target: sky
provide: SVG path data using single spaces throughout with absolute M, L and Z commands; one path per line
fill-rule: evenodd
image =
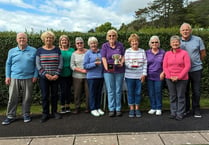
M 136 11 L 140 8 L 146 7 L 148 3 L 154 0 L 0 0 L 0 32 L 5 31 L 26 32 L 37 32 L 44 31 L 50 29 L 64 31 L 73 32 L 77 31 L 82 32 L 87 32 L 91 29 L 97 27 L 106 22 L 110 22 L 113 27 L 120 28 L 122 23 L 127 24 L 134 20 L 135 11 Z

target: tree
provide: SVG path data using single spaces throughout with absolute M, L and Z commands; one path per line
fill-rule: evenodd
M 107 22 L 95 28 L 96 31 L 94 32 L 106 32 L 111 29 L 116 29 L 115 26 L 114 28 L 110 22 Z
M 184 0 L 154 0 L 153 2 L 148 4 L 150 6 L 143 8 L 145 9 L 139 9 L 139 10 L 135 12 L 136 17 L 138 18 L 145 17 L 149 20 L 146 21 L 151 21 L 154 26 L 159 27 L 168 27 L 179 24 L 182 19 L 183 14 L 184 10 Z

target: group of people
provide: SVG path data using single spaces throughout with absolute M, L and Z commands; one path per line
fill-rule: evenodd
M 6 77 L 5 82 L 9 87 L 9 99 L 7 109 L 7 118 L 1 123 L 6 126 L 16 120 L 16 112 L 20 90 L 23 90 L 23 96 L 22 109 L 23 119 L 26 123 L 31 121 L 30 110 L 32 99 L 33 86 L 36 81 L 39 80 L 42 98 L 42 116 L 39 122 L 46 122 L 49 118 L 62 119 L 61 113 L 70 112 L 71 93 L 73 90 L 75 107 L 74 114 L 78 114 L 81 110 L 82 99 L 85 99 L 85 112 L 89 112 L 96 117 L 104 115 L 104 111 L 101 108 L 101 99 L 104 88 L 107 93 L 108 103 L 108 117 L 122 116 L 121 105 L 121 99 L 124 79 L 127 86 L 127 94 L 128 104 L 130 109 L 128 115 L 130 117 L 141 117 L 140 107 L 141 97 L 142 83 L 146 81 L 150 100 L 150 109 L 147 114 L 151 114 L 162 115 L 162 89 L 163 79 L 167 83 L 170 101 L 170 119 L 182 120 L 184 116 L 190 113 L 190 84 L 192 89 L 192 112 L 195 117 L 202 117 L 200 113 L 200 88 L 202 68 L 202 61 L 206 55 L 205 47 L 201 38 L 197 36 L 192 35 L 192 29 L 189 23 L 183 23 L 180 28 L 181 37 L 175 35 L 170 38 L 170 45 L 171 49 L 167 52 L 160 47 L 160 40 L 158 36 L 152 36 L 149 41 L 149 49 L 145 50 L 139 47 L 140 39 L 137 34 L 131 34 L 128 40 L 130 48 L 125 49 L 122 43 L 118 41 L 118 34 L 116 30 L 112 29 L 107 32 L 106 37 L 107 42 L 103 43 L 100 50 L 98 46 L 98 41 L 96 37 L 89 37 L 88 42 L 89 49 L 84 48 L 84 40 L 80 37 L 75 37 L 75 42 L 76 50 L 70 47 L 70 42 L 68 36 L 64 35 L 60 36 L 59 41 L 59 48 L 54 45 L 55 36 L 53 32 L 49 31 L 42 33 L 41 38 L 43 42 L 43 47 L 36 49 L 27 44 L 28 39 L 26 33 L 18 33 L 16 39 L 18 46 L 9 50 L 8 57 L 6 63 Z M 61 111 L 58 113 L 59 88 L 60 94 Z

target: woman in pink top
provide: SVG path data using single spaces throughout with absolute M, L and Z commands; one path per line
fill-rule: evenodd
M 188 54 L 185 50 L 180 49 L 180 37 L 176 35 L 175 35 L 170 38 L 170 42 L 171 50 L 167 52 L 166 53 L 164 57 L 163 64 L 163 70 L 165 74 L 166 82 L 168 87 L 170 98 L 170 110 L 171 112 L 170 117 L 171 119 L 182 120 L 184 116 L 183 117 L 185 110 L 185 93 L 186 87 L 188 80 L 188 73 L 190 69 L 191 64 L 190 62 L 190 58 Z

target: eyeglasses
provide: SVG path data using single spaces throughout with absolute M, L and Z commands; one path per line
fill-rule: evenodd
M 117 35 L 107 35 L 110 37 L 115 37 Z
M 151 42 L 152 44 L 157 43 L 155 44 L 159 43 L 157 41 L 155 42 Z
M 83 42 L 78 42 L 75 44 L 79 44 L 77 45 L 82 44 L 83 44 Z

